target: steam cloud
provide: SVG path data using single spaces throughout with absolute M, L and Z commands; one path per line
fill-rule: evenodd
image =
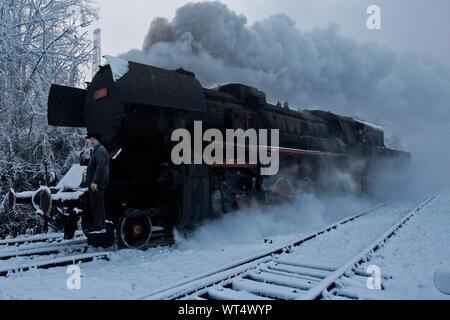
M 311 195 L 300 195 L 294 202 L 277 207 L 263 209 L 257 208 L 250 208 L 224 215 L 221 219 L 201 225 L 195 232 L 187 237 L 176 233 L 177 248 L 184 250 L 214 249 L 229 245 L 255 243 L 263 239 L 290 235 L 309 234 L 313 231 L 317 231 L 348 216 L 363 212 L 374 205 L 368 201 L 351 197 L 330 197 L 320 200 Z
M 336 25 L 331 25 L 327 28 L 301 31 L 292 19 L 284 14 L 274 15 L 248 26 L 246 16 L 239 15 L 220 2 L 200 2 L 186 4 L 178 9 L 175 17 L 171 22 L 163 18 L 156 18 L 152 23 L 142 50 L 134 49 L 122 55 L 126 59 L 170 69 L 182 67 L 194 72 L 204 87 L 210 87 L 231 82 L 238 82 L 253 86 L 266 92 L 268 99 L 272 102 L 288 100 L 294 108 L 322 109 L 360 118 L 385 126 L 387 136 L 401 136 L 404 148 L 413 153 L 413 172 L 418 172 L 416 184 L 420 181 L 421 186 L 436 187 L 436 182 L 447 185 L 450 180 L 450 173 L 448 140 L 450 135 L 450 70 L 442 63 L 410 54 L 399 55 L 389 49 L 373 43 L 361 43 L 342 35 Z
M 156 43 L 165 42 L 169 42 L 173 41 L 173 36 L 171 26 L 167 18 L 156 17 L 152 22 L 148 33 L 145 38 L 143 47 L 144 51 L 148 53 L 151 47 Z

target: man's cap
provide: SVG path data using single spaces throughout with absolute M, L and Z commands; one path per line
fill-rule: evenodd
M 94 138 L 98 140 L 99 141 L 101 141 L 100 134 L 96 133 L 88 133 L 86 137 L 86 139 Z

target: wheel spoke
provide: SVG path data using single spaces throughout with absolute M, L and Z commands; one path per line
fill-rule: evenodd
M 139 249 L 145 247 L 148 243 L 150 239 L 152 231 L 152 226 L 150 218 L 151 217 L 145 216 L 141 217 L 137 217 L 131 218 L 123 217 L 119 224 L 119 240 L 121 244 L 125 247 L 132 248 L 137 248 Z

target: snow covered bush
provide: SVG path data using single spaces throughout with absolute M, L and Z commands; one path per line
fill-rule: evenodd
M 84 73 L 91 59 L 92 41 L 86 28 L 98 17 L 98 11 L 93 0 L 0 0 L 0 196 L 4 195 L 11 185 L 17 190 L 30 189 L 44 183 L 44 163 L 48 163 L 48 171 L 54 171 L 59 177 L 72 163 L 77 161 L 77 153 L 85 146 L 84 131 L 80 129 L 66 129 L 49 127 L 47 123 L 47 101 L 51 83 L 73 86 L 83 86 Z M 0 223 L 0 234 L 2 230 L 6 223 Z

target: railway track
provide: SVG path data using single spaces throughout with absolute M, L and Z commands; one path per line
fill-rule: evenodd
M 43 235 L 41 236 L 24 238 L 7 240 L 5 246 L 0 251 L 0 261 L 10 261 L 22 257 L 30 260 L 16 265 L 7 265 L 3 267 L 0 264 L 0 276 L 7 276 L 8 274 L 27 271 L 33 269 L 48 269 L 54 267 L 66 266 L 78 263 L 90 262 L 94 260 L 109 260 L 111 254 L 117 250 L 115 246 L 107 250 L 98 251 L 96 248 L 91 252 L 87 252 L 91 249 L 86 238 L 81 236 L 71 240 L 64 240 L 63 235 L 56 237 L 53 235 L 47 237 Z M 158 230 L 153 233 L 152 238 L 147 249 L 155 247 L 172 245 L 174 243 L 173 238 L 169 238 L 165 237 L 164 232 Z M 33 261 L 33 257 L 49 255 L 63 255 L 49 259 L 38 261 Z M 36 246 L 35 242 L 50 241 Z M 14 243 L 17 246 L 11 248 Z
M 12 258 L 19 257 L 25 257 L 34 256 L 55 254 L 60 252 L 69 251 L 82 251 L 88 247 L 87 239 L 80 238 L 82 239 L 67 240 L 61 241 L 54 244 L 45 244 L 38 246 L 29 247 L 27 246 L 23 247 L 19 247 L 8 250 L 4 250 L 0 251 L 0 260 L 8 260 Z
M 16 273 L 20 273 L 34 269 L 46 269 L 80 263 L 89 262 L 98 259 L 109 259 L 110 251 L 101 251 L 87 252 L 89 248 L 87 240 L 80 232 L 73 240 L 64 240 L 63 235 L 56 234 L 48 235 L 41 235 L 24 238 L 12 239 L 2 242 L 5 244 L 0 250 L 0 262 L 4 262 L 0 266 L 0 275 L 1 277 Z M 53 256 L 50 258 L 36 259 L 43 256 Z
M 386 204 L 380 205 L 367 211 L 343 220 L 298 241 L 283 245 L 274 250 L 270 250 L 266 252 L 181 282 L 141 297 L 139 299 L 159 300 L 168 299 L 195 300 L 263 300 L 267 299 L 302 300 L 328 299 L 333 300 L 360 299 L 397 299 L 383 290 L 383 286 L 377 290 L 368 289 L 368 283 L 372 281 L 372 274 L 361 268 L 359 264 L 369 261 L 372 253 L 378 250 L 400 228 L 409 220 L 431 202 L 437 196 L 434 195 L 420 204 L 393 224 L 386 230 L 344 263 L 317 261 L 304 257 L 300 259 L 294 259 L 290 257 L 295 250 L 307 242 L 320 237 L 373 212 Z M 390 278 L 384 274 L 383 279 Z
M 106 252 L 97 252 L 81 254 L 66 256 L 59 258 L 37 262 L 24 264 L 12 267 L 0 268 L 0 276 L 6 276 L 10 274 L 23 272 L 28 271 L 34 269 L 47 269 L 51 268 L 71 265 L 73 264 L 89 262 L 100 259 L 109 260 L 111 252 L 104 251 Z
M 25 236 L 16 238 L 0 240 L 0 250 L 8 246 L 17 246 L 27 244 L 45 242 L 49 243 L 54 242 L 58 242 L 64 240 L 64 233 L 54 233 L 52 234 L 43 234 L 31 236 Z M 80 230 L 75 233 L 75 239 L 84 235 Z

